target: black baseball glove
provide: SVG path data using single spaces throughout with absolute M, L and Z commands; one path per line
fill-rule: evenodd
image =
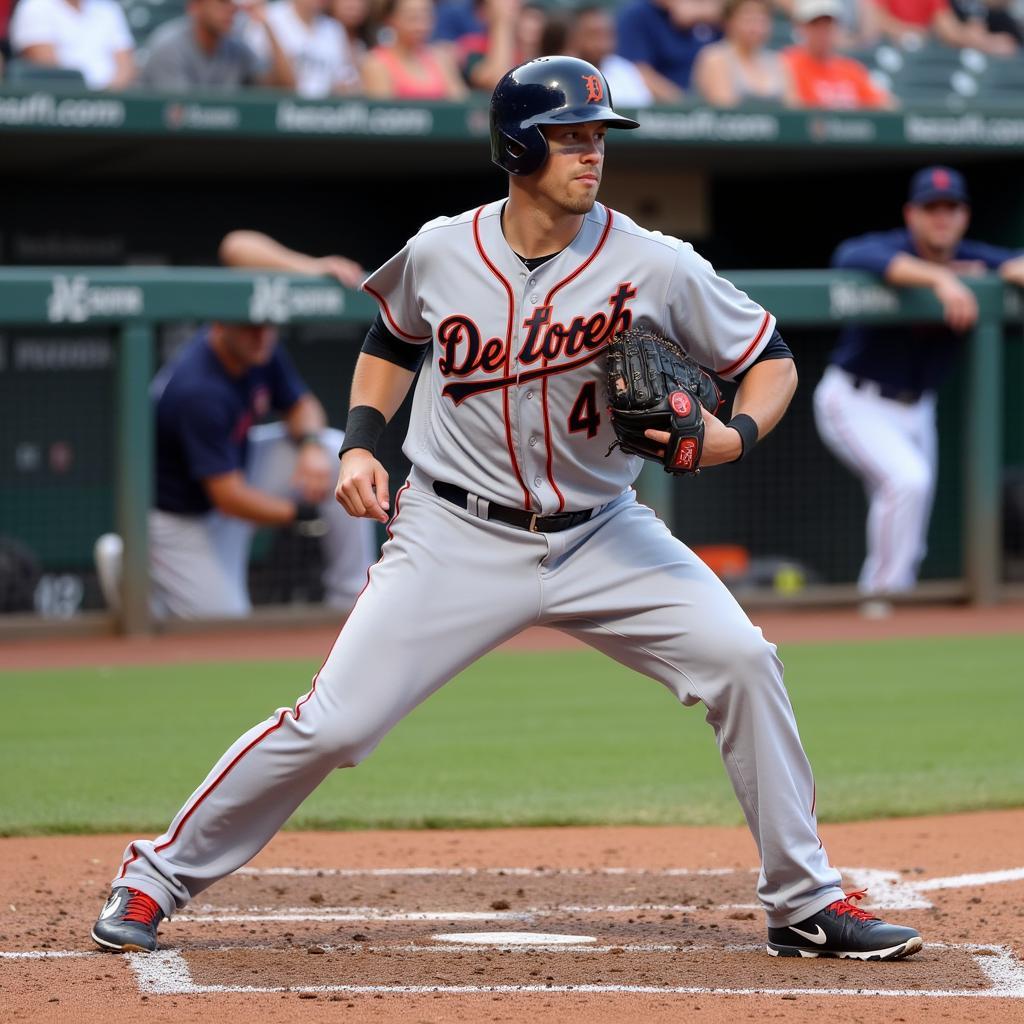
M 662 463 L 668 473 L 682 474 L 698 472 L 704 436 L 704 425 L 701 407 L 715 414 L 723 402 L 715 379 L 674 342 L 645 327 L 633 327 L 614 336 L 607 349 L 608 392 L 612 424 L 618 439 L 612 448 L 619 446 L 622 451 Z M 646 437 L 645 430 L 666 431 L 671 437 L 665 446 Z

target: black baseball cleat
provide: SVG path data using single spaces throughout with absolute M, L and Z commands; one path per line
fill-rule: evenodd
M 864 898 L 865 890 L 851 893 L 803 921 L 782 928 L 769 928 L 767 950 L 771 956 L 817 958 L 850 958 L 871 961 L 884 961 L 902 959 L 921 950 L 923 943 L 919 933 L 911 928 L 888 924 L 871 914 L 856 907 L 853 902 Z
M 157 928 L 164 915 L 158 904 L 146 894 L 129 887 L 114 888 L 92 930 L 92 938 L 102 949 L 119 952 L 147 952 L 157 950 Z

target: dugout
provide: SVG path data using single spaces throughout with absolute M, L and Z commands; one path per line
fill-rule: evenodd
M 304 102 L 271 94 L 177 100 L 142 94 L 100 98 L 12 87 L 0 95 L 0 182 L 14 201 L 0 205 L 0 259 L 9 269 L 211 265 L 219 238 L 236 226 L 262 229 L 294 247 L 317 253 L 341 252 L 371 266 L 393 253 L 424 220 L 492 199 L 504 182 L 488 161 L 484 107 Z M 967 173 L 975 199 L 974 235 L 1009 245 L 1024 245 L 1024 117 L 1004 112 L 835 114 L 678 108 L 640 114 L 645 127 L 612 140 L 602 199 L 645 223 L 686 237 L 721 270 L 825 267 L 834 244 L 850 234 L 896 225 L 910 172 L 927 162 L 950 162 Z M 51 616 L 76 615 L 99 605 L 91 567 L 91 541 L 115 519 L 116 330 L 107 322 L 87 317 L 76 323 L 0 324 L 0 414 L 5 442 L 0 474 L 0 533 L 28 546 L 39 564 L 32 605 Z M 811 579 L 842 588 L 852 582 L 863 553 L 864 500 L 858 483 L 823 450 L 814 430 L 809 401 L 835 335 L 835 327 L 786 325 L 780 324 L 798 358 L 802 387 L 777 436 L 742 467 L 672 484 L 674 529 L 691 544 L 742 544 L 757 558 L 790 560 Z M 941 401 L 942 460 L 924 579 L 943 582 L 945 595 L 965 594 L 965 431 L 949 394 Z M 338 424 L 363 324 L 347 319 L 287 326 L 290 352 Z M 1006 466 L 1024 463 L 1024 415 L 1015 401 L 1006 401 L 1001 440 Z M 1019 306 L 1005 317 L 1005 387 L 1024 377 Z M 152 356 L 158 364 L 191 324 L 163 319 Z M 395 477 L 404 475 L 397 428 L 390 430 L 384 458 Z M 268 580 L 267 596 L 288 601 L 290 591 Z M 254 573 L 272 554 L 269 539 L 259 548 Z M 963 374 L 947 390 L 963 389 Z

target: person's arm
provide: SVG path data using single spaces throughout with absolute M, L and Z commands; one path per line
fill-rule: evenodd
M 298 447 L 296 465 L 291 484 L 306 502 L 316 503 L 322 502 L 329 492 L 333 473 L 332 458 L 320 442 L 320 434 L 327 424 L 326 414 L 319 400 L 311 393 L 307 392 L 301 396 L 285 414 L 284 422 L 290 438 Z
M 433 45 L 432 49 L 444 76 L 447 88 L 447 100 L 458 101 L 464 99 L 467 95 L 468 91 L 458 67 L 450 46 Z
M 724 61 L 724 54 L 718 46 L 714 44 L 704 48 L 698 53 L 693 70 L 693 84 L 704 100 L 716 107 L 734 107 L 738 101 L 735 87 Z
M 287 248 L 266 234 L 250 230 L 235 230 L 228 233 L 220 243 L 218 253 L 220 261 L 225 265 L 240 268 L 269 269 L 303 274 L 333 276 L 346 287 L 356 289 L 366 274 L 364 268 L 355 261 L 338 255 L 315 257 Z
M 783 102 L 786 107 L 793 108 L 799 108 L 803 105 L 794 76 L 787 60 L 780 53 L 779 62 L 783 84 Z
M 957 17 L 949 7 L 936 12 L 929 27 L 937 39 L 950 46 L 959 47 L 978 46 L 981 34 L 987 35 L 984 27 L 970 21 L 962 23 Z
M 664 103 L 669 104 L 682 102 L 685 98 L 685 92 L 671 80 L 658 72 L 650 65 L 641 61 L 635 61 L 636 66 L 656 103 Z
M 350 515 L 387 522 L 389 505 L 388 474 L 371 449 L 353 446 L 342 454 L 335 497 Z M 385 422 L 391 420 L 403 402 L 417 372 L 389 360 L 363 352 L 359 357 L 354 372 L 350 403 L 350 419 L 358 408 L 374 409 Z
M 1024 287 L 1024 254 L 1006 261 L 998 268 L 998 272 L 1001 278 L 1008 283 L 1016 285 L 1020 287 Z
M 33 63 L 50 67 L 55 67 L 59 66 L 56 48 L 53 44 L 41 43 L 28 46 L 18 52 L 18 57 Z
M 135 79 L 136 69 L 133 51 L 129 49 L 117 52 L 114 57 L 115 65 L 115 73 L 107 88 L 111 90 L 118 90 L 129 87 Z
M 296 77 L 290 60 L 278 41 L 267 17 L 266 7 L 262 0 L 245 7 L 247 17 L 262 28 L 269 46 L 270 62 L 269 70 L 259 80 L 259 85 L 292 89 L 296 88 Z
M 487 0 L 489 10 L 486 54 L 469 72 L 470 83 L 474 88 L 491 92 L 508 69 L 517 63 L 516 57 L 517 39 L 516 33 L 521 4 L 519 0 Z
M 962 283 L 951 269 L 943 265 L 924 260 L 907 253 L 899 252 L 891 260 L 886 268 L 883 276 L 886 283 L 899 287 L 927 287 L 932 289 L 943 309 L 945 322 L 955 331 L 966 331 L 977 321 L 978 311 L 977 302 L 973 292 Z
M 223 514 L 261 525 L 281 526 L 293 523 L 299 512 L 298 503 L 289 499 L 278 497 L 254 488 L 248 484 L 242 470 L 235 470 L 224 474 L 203 479 L 203 484 L 212 504 Z
M 370 98 L 387 99 L 394 98 L 394 88 L 386 66 L 371 52 L 365 57 L 361 72 L 363 93 Z

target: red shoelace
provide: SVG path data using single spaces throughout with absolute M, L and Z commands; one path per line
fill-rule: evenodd
M 852 901 L 859 901 L 865 898 L 867 890 L 863 889 L 847 893 L 844 899 L 833 902 L 826 909 L 834 912 L 838 916 L 848 914 L 859 920 L 878 920 L 874 915 L 855 906 Z
M 131 895 L 127 904 L 123 920 L 140 923 L 146 925 L 151 925 L 155 919 L 163 916 L 161 908 L 153 899 L 143 892 L 129 888 Z

